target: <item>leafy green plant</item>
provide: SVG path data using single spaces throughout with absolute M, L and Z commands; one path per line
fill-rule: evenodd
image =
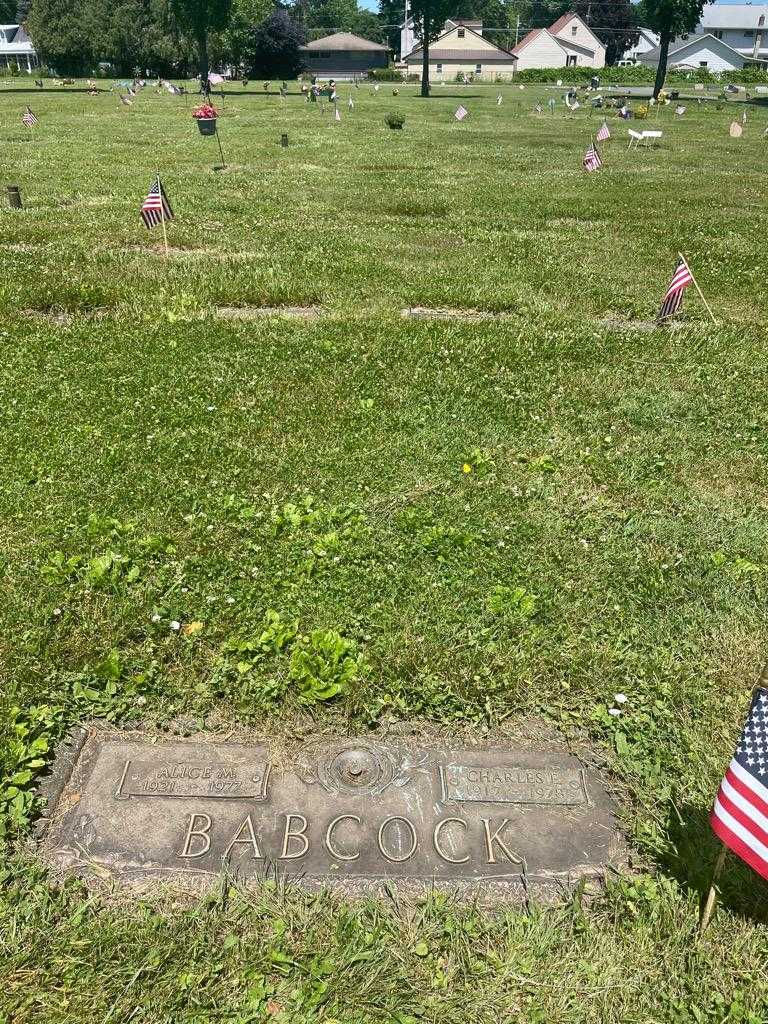
M 64 731 L 64 708 L 57 705 L 33 705 L 25 709 L 11 707 L 9 715 L 10 740 L 4 744 L 0 761 L 0 836 L 18 833 L 28 826 L 35 810 L 34 782 L 47 764 L 54 745 Z
M 397 112 L 391 112 L 386 114 L 384 120 L 388 127 L 392 129 L 402 129 L 405 123 L 405 116 Z
M 489 612 L 500 617 L 515 617 L 527 620 L 531 619 L 536 615 L 539 606 L 538 597 L 525 588 L 520 586 L 512 588 L 500 585 L 493 589 L 487 598 L 486 603 Z
M 355 655 L 355 645 L 333 630 L 318 630 L 300 638 L 292 654 L 289 671 L 290 677 L 298 686 L 299 698 L 304 703 L 324 702 L 347 694 L 352 683 L 367 671 L 367 666 L 361 655 Z
M 112 649 L 104 659 L 92 668 L 68 676 L 75 706 L 83 717 L 94 716 L 113 721 L 140 714 L 140 708 L 147 703 L 146 692 L 157 670 L 154 664 L 147 670 L 133 675 L 128 672 L 117 650 Z

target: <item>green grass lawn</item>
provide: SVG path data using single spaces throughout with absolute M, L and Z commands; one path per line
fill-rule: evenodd
M 628 152 L 626 126 L 611 112 L 602 172 L 585 175 L 580 161 L 601 116 L 565 116 L 558 89 L 440 85 L 426 102 L 411 88 L 339 86 L 341 123 L 296 96 L 227 95 L 218 125 L 228 167 L 221 171 L 215 140 L 201 138 L 190 116 L 192 100 L 144 90 L 128 109 L 112 94 L 21 93 L 17 82 L 0 90 L 4 182 L 20 185 L 26 208 L 0 215 L 0 538 L 0 817 L 6 833 L 0 890 L 0 1022 L 316 1022 L 344 1024 L 648 1022 L 758 1024 L 768 1019 L 768 886 L 730 858 L 716 920 L 699 941 L 696 911 L 717 851 L 706 817 L 766 650 L 768 496 L 765 165 L 768 107 L 688 103 L 682 120 L 668 106 L 637 127 L 663 128 L 660 148 Z M 205 899 L 92 895 L 77 881 L 52 887 L 31 856 L 33 788 L 55 741 L 71 722 L 101 717 L 169 730 L 253 728 L 300 739 L 314 732 L 387 731 L 400 719 L 503 736 L 532 721 L 591 744 L 620 792 L 634 870 L 589 899 L 484 912 L 446 898 L 352 902 L 282 886 L 217 892 Z M 718 318 L 714 326 L 691 288 L 677 329 L 649 330 L 681 249 Z M 157 169 L 176 212 L 165 259 L 159 229 L 148 236 L 137 212 Z M 224 307 L 319 306 L 319 317 L 223 318 Z M 302 651 L 317 655 L 341 690 L 331 701 L 298 670 Z M 415 320 L 401 314 L 415 305 L 483 312 L 479 320 Z M 731 140 L 727 126 L 747 109 L 744 137 Z M 385 127 L 387 111 L 405 113 L 405 131 Z M 28 102 L 40 120 L 30 131 L 19 120 Z M 607 714 L 618 691 L 629 697 L 619 717 Z M 462 125 L 452 119 L 459 101 L 471 112 Z

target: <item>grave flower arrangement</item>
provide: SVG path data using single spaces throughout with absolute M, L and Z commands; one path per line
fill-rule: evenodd
M 216 131 L 216 121 L 218 116 L 218 112 L 215 107 L 208 103 L 204 103 L 193 109 L 192 116 L 197 122 L 199 130 L 202 135 L 213 135 Z

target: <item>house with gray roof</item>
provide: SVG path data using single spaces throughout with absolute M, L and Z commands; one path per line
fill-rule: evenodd
M 320 38 L 299 48 L 308 71 L 318 77 L 340 79 L 349 79 L 362 75 L 375 68 L 387 68 L 389 61 L 389 51 L 387 47 L 348 32 L 339 32 Z
M 32 42 L 22 25 L 16 24 L 0 25 L 0 68 L 17 67 L 21 70 L 31 74 L 33 70 L 39 63 L 36 51 Z

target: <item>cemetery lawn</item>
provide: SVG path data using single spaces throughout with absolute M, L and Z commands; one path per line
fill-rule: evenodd
M 768 1014 L 768 886 L 729 858 L 716 920 L 698 941 L 696 913 L 718 851 L 706 819 L 766 650 L 768 500 L 765 162 L 768 107 L 687 103 L 682 120 L 669 107 L 641 126 L 664 129 L 659 150 L 626 151 L 626 126 L 611 113 L 602 172 L 585 175 L 580 160 L 601 119 L 584 110 L 565 118 L 558 89 L 442 86 L 425 102 L 409 87 L 339 87 L 341 123 L 296 96 L 227 95 L 218 127 L 228 168 L 216 172 L 216 141 L 199 137 L 186 100 L 145 90 L 128 109 L 111 93 L 24 92 L 3 78 L 0 105 L 4 181 L 21 185 L 25 210 L 0 212 L 0 533 L 0 822 L 0 1022 L 384 1022 L 647 1022 L 761 1024 Z M 215 892 L 203 901 L 92 895 L 78 882 L 52 886 L 31 854 L 34 785 L 57 739 L 76 720 L 139 721 L 164 733 L 247 727 L 292 738 L 355 731 L 384 735 L 405 721 L 480 735 L 535 725 L 590 744 L 620 793 L 633 868 L 596 896 L 485 913 L 436 893 L 417 905 L 395 897 L 353 903 L 284 886 Z M 649 330 L 681 249 L 718 318 L 714 326 L 691 288 L 677 329 Z M 137 212 L 157 169 L 176 212 L 165 259 L 159 229 L 148 235 Z M 402 316 L 408 306 L 474 311 L 472 319 L 423 320 Z M 255 307 L 306 307 L 304 316 L 256 316 Z M 405 114 L 405 131 L 389 131 L 382 120 L 389 110 Z M 743 138 L 729 138 L 728 123 L 748 110 Z M 31 131 L 19 121 L 28 102 L 40 120 Z M 317 674 L 302 672 L 301 651 L 313 656 Z M 459 101 L 471 112 L 463 125 L 452 120 Z

